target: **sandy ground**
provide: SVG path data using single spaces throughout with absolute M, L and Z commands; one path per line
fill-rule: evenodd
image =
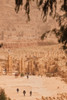
M 67 93 L 67 84 L 62 81 L 61 78 L 57 77 L 53 77 L 49 78 L 44 76 L 43 77 L 39 76 L 40 77 L 36 76 L 30 76 L 28 80 L 26 76 L 24 77 L 20 77 L 16 78 L 13 76 L 0 76 L 0 88 L 1 86 L 4 90 L 5 88 L 5 91 L 7 95 L 8 96 L 13 100 L 36 100 L 36 98 L 41 98 L 43 96 L 56 96 L 58 92 L 59 93 Z M 26 96 L 24 98 L 23 94 L 23 91 L 25 88 L 26 92 Z M 18 88 L 20 89 L 19 93 L 16 92 L 17 87 Z M 31 89 L 33 93 L 31 97 L 29 93 L 31 91 Z

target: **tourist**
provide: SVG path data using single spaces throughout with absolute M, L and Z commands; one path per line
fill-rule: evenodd
M 17 88 L 17 94 L 19 92 L 19 88 Z
M 25 97 L 26 92 L 27 91 L 23 90 L 23 94 Z
M 32 91 L 30 91 L 30 96 L 32 96 Z
M 27 76 L 27 80 L 29 78 L 28 74 Z

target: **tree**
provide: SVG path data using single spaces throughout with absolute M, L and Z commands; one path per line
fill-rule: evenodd
M 7 100 L 7 98 L 3 89 L 1 89 L 0 92 L 0 100 Z
M 4 90 L 2 89 L 0 89 L 0 100 L 10 100 L 12 99 L 8 98 L 7 97 Z
M 30 8 L 31 3 L 29 2 L 36 2 L 36 4 L 39 10 L 42 9 L 43 15 L 42 20 L 43 18 L 44 23 L 47 19 L 48 14 L 49 12 L 49 15 L 53 17 L 55 20 L 56 18 L 56 22 L 57 21 L 59 25 L 59 29 L 56 29 L 56 28 L 52 30 L 49 30 L 55 33 L 58 38 L 58 41 L 63 43 L 63 48 L 66 49 L 67 49 L 67 22 L 66 24 L 67 16 L 67 0 L 59 0 L 59 1 L 61 5 L 61 11 L 64 12 L 63 15 L 62 15 L 57 12 L 56 13 L 58 6 L 57 4 L 58 0 L 26 0 L 25 9 L 28 19 L 29 22 L 30 20 L 30 14 L 29 16 L 30 12 L 31 9 Z M 45 36 L 45 34 L 50 33 L 48 32 L 43 34 L 42 33 L 41 39 L 43 40 Z M 15 0 L 17 1 L 19 0 Z M 53 15 L 54 13 L 54 17 Z M 19 9 L 18 10 L 19 12 Z

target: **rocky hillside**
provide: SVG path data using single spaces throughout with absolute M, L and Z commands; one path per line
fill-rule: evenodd
M 43 97 L 43 95 L 41 99 L 36 98 L 38 99 L 35 100 L 67 100 L 67 93 L 63 93 L 61 94 L 57 94 L 57 96 L 53 97 Z
M 31 19 L 29 23 L 27 20 L 27 14 L 26 16 L 24 8 L 25 2 L 24 0 L 24 4 L 21 9 L 21 6 L 20 9 L 18 13 L 15 12 L 15 4 L 14 0 L 4 0 L 6 1 L 1 1 L 0 6 L 0 42 L 4 44 L 4 47 L 13 48 L 22 47 L 26 45 L 26 46 L 40 44 L 41 42 L 41 46 L 43 42 L 43 46 L 45 41 L 48 45 L 51 41 L 51 44 L 56 43 L 57 43 L 57 39 L 55 37 L 52 33 L 49 35 L 48 35 L 47 39 L 46 39 L 43 41 L 41 41 L 41 35 L 46 32 L 53 28 L 54 26 L 55 28 L 57 24 L 56 24 L 55 20 L 53 20 L 50 16 L 48 19 L 45 23 L 43 22 L 41 14 L 43 13 L 40 11 L 39 10 L 37 7 L 35 2 L 31 1 L 31 7 L 30 5 L 31 10 L 30 13 L 30 17 Z

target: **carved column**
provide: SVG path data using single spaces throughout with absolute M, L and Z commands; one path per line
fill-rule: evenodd
M 0 64 L 0 75 L 2 72 L 2 68 Z
M 8 61 L 8 72 L 11 73 L 12 73 L 12 58 L 9 54 Z
M 21 72 L 24 73 L 25 73 L 25 67 L 24 56 L 23 57 L 21 60 Z
M 21 57 L 19 62 L 20 64 L 19 63 L 20 66 L 20 73 L 22 73 L 22 59 Z

